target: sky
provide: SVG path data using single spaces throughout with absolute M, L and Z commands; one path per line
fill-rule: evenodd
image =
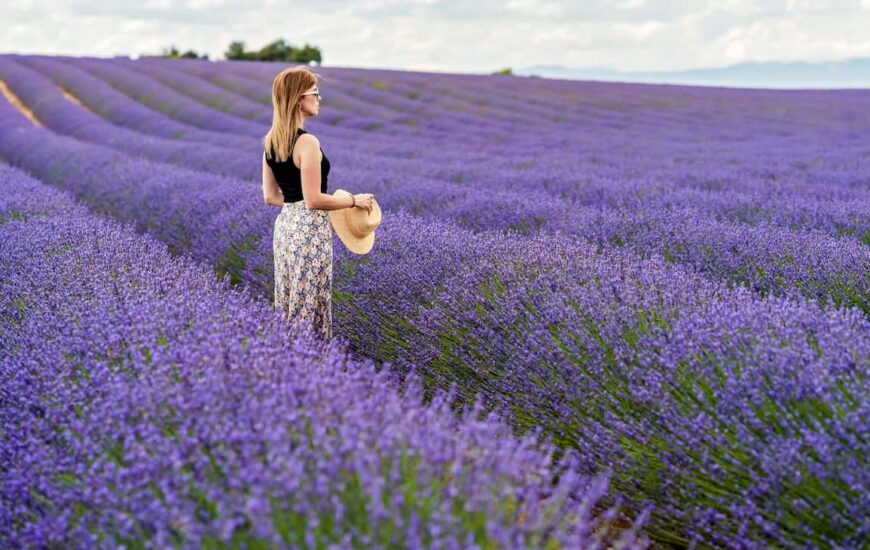
M 257 49 L 281 37 L 292 46 L 312 45 L 320 48 L 325 66 L 383 68 L 426 71 L 487 73 L 507 67 L 516 69 L 539 65 L 559 65 L 567 67 L 604 67 L 626 71 L 665 71 L 728 66 L 743 62 L 784 61 L 833 61 L 870 56 L 870 0 L 601 0 L 581 1 L 497 0 L 307 0 L 303 1 L 189 0 L 77 0 L 73 1 L 3 0 L 0 6 L 0 52 L 101 56 L 158 54 L 173 45 L 183 51 L 191 49 L 218 60 L 232 41 L 243 41 L 248 49 Z

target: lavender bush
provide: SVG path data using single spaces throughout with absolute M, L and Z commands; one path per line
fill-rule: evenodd
M 823 310 L 815 302 L 758 297 L 743 289 L 729 289 L 662 261 L 641 261 L 621 251 L 598 253 L 593 247 L 551 237 L 525 240 L 499 235 L 451 238 L 452 228 L 402 217 L 397 233 L 384 234 L 380 258 L 352 263 L 341 286 L 355 289 L 353 299 L 341 297 L 340 322 L 356 327 L 360 352 L 389 361 L 400 371 L 424 373 L 429 388 L 456 386 L 459 398 L 469 401 L 482 394 L 489 405 L 503 410 L 519 430 L 543 428 L 560 447 L 579 449 L 589 471 L 611 464 L 621 493 L 658 504 L 649 531 L 659 540 L 682 544 L 696 542 L 737 547 L 761 543 L 781 545 L 856 546 L 867 534 L 866 494 L 870 494 L 865 434 L 870 416 L 866 373 L 870 362 L 870 323 L 858 310 Z M 431 238 L 406 249 L 407 235 L 425 231 Z M 417 307 L 403 306 L 416 299 Z
M 869 151 L 863 138 L 870 98 L 861 91 L 796 92 L 559 82 L 512 78 L 425 74 L 326 68 L 324 119 L 311 121 L 336 167 L 330 181 L 350 190 L 375 192 L 387 214 L 372 255 L 355 258 L 337 245 L 336 327 L 354 351 L 388 367 L 392 384 L 421 375 L 423 388 L 433 396 L 453 385 L 452 403 L 470 405 L 480 396 L 486 409 L 498 409 L 519 433 L 538 432 L 578 457 L 571 470 L 586 475 L 613 468 L 612 484 L 640 516 L 650 500 L 657 505 L 646 531 L 661 543 L 716 546 L 859 547 L 868 535 L 866 461 L 868 336 Z M 120 113 L 137 113 L 135 130 L 154 134 L 161 124 L 194 123 L 217 151 L 235 147 L 241 159 L 260 154 L 253 130 L 246 139 L 222 130 L 248 132 L 257 101 L 268 114 L 268 87 L 277 69 L 273 64 L 148 60 L 70 60 L 3 56 L 0 73 L 52 130 L 119 150 L 125 155 L 36 129 L 8 107 L 0 107 L 0 155 L 102 211 L 106 211 L 269 296 L 271 212 L 259 202 L 259 189 L 244 173 L 216 178 L 209 147 L 185 145 L 200 133 L 173 135 L 185 157 L 172 157 L 168 143 L 140 148 L 114 140 L 124 128 L 79 128 L 77 107 L 32 73 L 18 83 L 26 66 L 87 97 L 88 106 L 105 117 L 100 97 L 115 102 L 114 123 L 129 128 Z M 156 110 L 142 109 L 143 92 Z
M 531 207 L 514 191 L 491 192 L 486 198 L 467 192 L 454 194 L 441 207 L 429 201 L 429 213 L 451 218 L 480 229 L 514 229 L 532 233 L 541 228 L 580 236 L 604 244 L 629 245 L 643 255 L 657 254 L 760 292 L 781 295 L 798 294 L 870 311 L 870 249 L 853 240 L 838 240 L 813 231 L 791 232 L 777 228 L 753 227 L 713 221 L 693 209 L 661 210 L 574 208 L 557 199 L 531 196 Z M 164 187 L 172 178 L 202 178 L 194 173 L 136 162 L 127 163 L 121 176 L 113 165 L 97 170 L 90 164 L 107 155 L 104 150 L 68 144 L 32 127 L 15 133 L 5 144 L 7 159 L 24 151 L 37 151 L 32 144 L 36 139 L 59 148 L 53 156 L 67 156 L 70 169 L 50 175 L 50 182 L 67 182 L 71 175 L 86 168 L 87 180 L 76 178 L 76 185 L 105 186 L 122 178 L 130 182 L 129 187 L 154 197 L 154 192 L 176 197 L 174 207 L 157 209 L 158 222 L 151 219 L 145 223 L 173 229 L 173 246 L 188 246 L 213 258 L 222 257 L 220 269 L 229 269 L 237 279 L 249 279 L 261 288 L 268 288 L 270 278 L 269 239 L 270 224 L 263 219 L 263 210 L 255 202 L 257 196 L 241 184 L 222 178 L 177 187 L 171 194 Z M 183 240 L 206 229 L 209 241 L 222 233 L 232 233 L 226 239 L 189 245 Z M 46 167 L 37 154 L 14 161 L 44 175 Z M 114 208 L 130 207 L 126 202 L 128 190 L 116 183 L 109 186 L 115 201 L 125 201 Z M 206 184 L 214 187 L 213 196 L 200 201 L 188 195 Z M 241 222 L 227 222 L 227 215 L 252 221 L 246 234 L 231 230 Z M 386 206 L 406 204 L 394 193 L 386 193 Z M 445 195 L 444 184 L 421 184 L 422 190 L 439 189 Z M 147 212 L 137 209 L 130 213 L 140 225 Z M 223 226 L 219 231 L 202 225 L 202 220 L 214 216 L 214 227 Z M 208 214 L 209 202 L 224 204 L 231 198 L 231 208 L 211 206 L 213 213 Z M 146 180 L 159 189 L 147 191 Z M 189 215 L 192 207 L 200 211 L 198 216 Z M 19 126 L 28 125 L 20 116 Z
M 95 217 L 65 194 L 49 188 L 16 171 L 0 165 L 0 259 L 3 275 L 0 293 L 2 424 L 0 542 L 3 546 L 68 547 L 263 545 L 285 547 L 333 545 L 343 547 L 541 547 L 644 546 L 631 523 L 615 527 L 616 510 L 600 508 L 608 480 L 576 475 L 576 455 L 553 462 L 552 449 L 510 436 L 504 424 L 471 408 L 456 419 L 443 395 L 424 406 L 415 382 L 393 390 L 368 362 L 352 361 L 336 342 L 323 343 L 306 330 L 291 331 L 266 304 L 215 279 L 205 268 L 186 259 L 170 257 L 165 246 L 105 218 Z

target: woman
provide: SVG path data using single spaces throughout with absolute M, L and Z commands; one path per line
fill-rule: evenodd
M 306 120 L 318 114 L 321 96 L 317 87 L 317 75 L 303 65 L 282 70 L 274 79 L 272 89 L 273 119 L 271 128 L 265 137 L 262 170 L 264 203 L 282 207 L 276 220 L 273 239 L 275 271 L 275 308 L 280 307 L 288 320 L 294 323 L 306 319 L 327 338 L 332 338 L 332 315 L 331 308 L 333 237 L 327 211 L 348 208 L 362 208 L 370 212 L 373 206 L 373 194 L 333 196 L 326 193 L 330 164 L 320 148 L 318 139 L 303 129 Z

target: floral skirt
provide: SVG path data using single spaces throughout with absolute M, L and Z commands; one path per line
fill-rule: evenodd
M 273 241 L 275 274 L 275 308 L 281 308 L 286 319 L 293 324 L 307 320 L 325 337 L 332 338 L 332 290 L 333 234 L 327 211 L 310 209 L 301 200 L 293 203 L 285 203 L 275 222 Z

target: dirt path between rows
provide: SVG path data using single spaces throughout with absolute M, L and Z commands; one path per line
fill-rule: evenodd
M 16 95 L 12 92 L 4 81 L 0 79 L 0 91 L 10 103 L 35 125 L 39 127 L 45 127 L 35 116 L 32 111 L 23 104 Z
M 97 116 L 101 116 L 100 115 L 81 102 L 79 99 L 71 94 L 65 89 L 58 86 L 64 98 L 65 98 L 79 107 Z

